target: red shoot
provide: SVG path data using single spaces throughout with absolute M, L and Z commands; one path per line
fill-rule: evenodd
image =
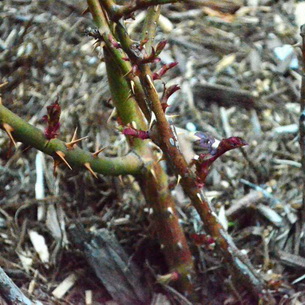
M 131 136 L 135 138 L 138 138 L 143 140 L 148 139 L 150 138 L 149 133 L 148 131 L 144 131 L 135 129 L 131 127 L 128 127 L 123 130 L 123 134 L 126 135 Z
M 177 62 L 171 62 L 173 63 L 166 64 L 162 66 L 160 70 L 154 73 L 153 74 L 153 80 L 157 80 L 161 79 L 161 78 L 168 70 L 173 68 L 174 67 L 179 63 Z
M 157 63 L 161 61 L 162 60 L 158 57 L 157 56 L 154 48 L 152 46 L 152 50 L 150 55 L 149 56 L 145 56 L 141 61 L 142 64 L 149 63 Z
M 168 100 L 170 96 L 176 92 L 176 91 L 180 90 L 180 86 L 178 85 L 173 85 L 167 88 L 164 85 L 164 89 L 163 94 L 161 100 L 162 103 L 167 103 Z
M 206 178 L 210 171 L 212 165 L 214 161 L 226 152 L 233 149 L 248 145 L 242 138 L 238 137 L 232 137 L 225 139 L 221 140 L 221 141 L 216 149 L 216 150 L 210 158 L 206 159 L 207 155 L 209 154 L 203 154 L 199 155 L 199 159 L 194 161 L 196 167 L 197 183 L 200 188 L 204 185 Z M 212 147 L 210 143 L 208 142 L 207 141 L 206 145 L 210 145 L 210 147 Z
M 60 122 L 59 121 L 61 112 L 61 108 L 59 104 L 57 99 L 54 104 L 51 105 L 47 107 L 47 115 L 43 116 L 42 121 L 47 122 L 47 126 L 44 132 L 45 137 L 49 140 L 57 137 L 60 126 Z
M 162 40 L 164 41 L 161 41 L 157 44 L 156 49 L 155 55 L 158 56 L 159 56 L 161 52 L 162 52 L 165 47 L 167 43 L 167 40 Z

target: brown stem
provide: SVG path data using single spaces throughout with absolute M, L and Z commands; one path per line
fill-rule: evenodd
M 137 58 L 136 54 L 133 49 L 133 44 L 123 27 L 121 22 L 117 27 L 117 31 L 119 39 L 124 50 L 128 55 L 132 62 L 138 65 L 140 73 L 139 77 L 145 93 L 148 103 L 156 118 L 156 122 L 153 127 L 151 133 L 152 140 L 161 148 L 169 164 L 170 164 L 177 176 L 181 176 L 181 184 L 184 191 L 190 199 L 201 218 L 205 226 L 206 232 L 213 237 L 222 254 L 231 267 L 231 273 L 233 278 L 238 281 L 243 278 L 243 283 L 253 294 L 257 299 L 261 294 L 264 284 L 248 260 L 237 248 L 225 230 L 219 222 L 216 215 L 210 205 L 204 197 L 201 190 L 196 184 L 196 178 L 193 172 L 189 168 L 184 156 L 180 152 L 177 140 L 172 128 L 167 120 L 162 107 L 159 97 L 152 80 L 152 73 L 148 65 L 141 63 L 141 58 Z
M 159 163 L 155 163 L 151 171 L 148 171 L 137 178 L 146 200 L 149 205 L 154 226 L 153 227 L 157 234 L 160 243 L 160 247 L 163 253 L 169 268 L 169 272 L 177 272 L 179 276 L 175 284 L 177 288 L 187 296 L 194 300 L 193 274 L 194 276 L 193 264 L 193 260 L 184 234 L 179 223 L 179 219 L 173 199 L 168 189 L 167 176 L 161 167 Z
M 263 281 L 258 275 L 245 255 L 240 252 L 226 231 L 219 222 L 217 217 L 212 208 L 204 196 L 201 190 L 196 184 L 196 178 L 193 172 L 190 170 L 186 161 L 179 149 L 177 140 L 171 126 L 168 122 L 162 109 L 158 95 L 151 78 L 151 72 L 148 65 L 140 65 L 140 69 L 141 73 L 139 77 L 144 88 L 149 104 L 156 117 L 156 122 L 151 133 L 152 140 L 161 148 L 168 162 L 171 166 L 176 174 L 181 176 L 181 184 L 184 191 L 191 200 L 193 205 L 197 211 L 205 227 L 206 232 L 212 236 L 231 270 L 232 277 L 238 282 L 242 279 L 242 284 L 246 286 L 253 294 L 256 298 L 260 298 L 264 285 Z M 271 296 L 267 295 L 269 302 L 273 302 Z

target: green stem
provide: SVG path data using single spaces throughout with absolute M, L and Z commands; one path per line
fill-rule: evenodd
M 112 175 L 139 174 L 143 168 L 144 164 L 140 157 L 136 153 L 132 152 L 125 156 L 112 158 L 102 157 L 96 157 L 92 154 L 83 150 L 78 147 L 74 147 L 73 149 L 68 149 L 63 141 L 56 139 L 47 140 L 44 135 L 43 132 L 26 122 L 8 109 L 2 105 L 0 105 L 0 126 L 3 130 L 3 124 L 8 124 L 12 129 L 12 135 L 16 141 L 20 141 L 26 145 L 33 147 L 53 157 L 56 157 L 56 152 L 59 151 L 64 152 L 65 158 L 72 168 L 84 168 L 85 170 L 84 163 L 89 163 L 93 171 L 105 175 Z
M 133 81 L 134 83 L 134 96 L 141 110 L 145 116 L 148 122 L 151 118 L 151 114 L 146 104 L 145 97 L 142 87 L 138 78 L 133 76 L 131 72 L 132 68 L 130 63 L 122 59 L 125 54 L 117 49 L 113 48 L 109 39 L 109 35 L 113 35 L 110 30 L 107 20 L 98 0 L 87 0 L 88 5 L 91 13 L 95 22 L 99 29 L 105 43 L 117 67 L 129 82 L 129 86 L 128 91 L 131 96 L 132 92 L 132 87 L 130 82 Z
M 161 10 L 161 6 L 152 6 L 154 7 L 149 7 L 147 11 L 145 20 L 142 32 L 141 41 L 146 40 L 148 41 L 145 45 L 145 47 L 148 53 L 150 53 L 151 48 L 153 44 L 156 32 L 157 24 L 160 14 Z

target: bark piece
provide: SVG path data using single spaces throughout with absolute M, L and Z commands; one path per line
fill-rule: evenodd
M 128 305 L 132 304 L 136 305 L 149 304 L 150 296 L 147 286 L 139 269 L 129 258 L 119 243 L 114 235 L 105 229 L 98 230 L 95 234 L 90 233 L 86 233 L 82 226 L 74 225 L 70 227 L 70 231 L 73 243 L 83 250 L 86 259 L 113 299 L 123 305 Z
M 1 267 L 0 268 L 0 293 L 3 299 L 10 305 L 31 305 L 33 304 L 21 291 L 15 284 L 7 275 Z

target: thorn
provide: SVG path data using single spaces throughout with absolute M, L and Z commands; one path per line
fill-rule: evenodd
M 179 117 L 181 116 L 178 114 L 173 114 L 171 115 L 166 115 L 166 118 L 170 118 L 168 119 Z
M 176 188 L 178 184 L 179 184 L 182 177 L 180 174 L 179 174 L 177 178 L 177 179 Z
M 137 123 L 134 121 L 132 121 L 131 124 L 132 128 L 137 129 Z
M 150 171 L 153 176 L 156 181 L 157 179 L 156 174 L 154 170 L 155 169 L 151 169 Z
M 27 151 L 33 147 L 31 146 L 27 146 L 22 150 L 22 154 L 23 153 Z
M 148 83 L 150 88 L 154 90 L 157 95 L 157 92 L 152 80 L 150 76 L 150 75 L 147 74 L 146 77 Z
M 87 136 L 80 138 L 70 142 L 66 143 L 65 143 L 68 149 L 72 149 L 75 144 L 89 137 Z
M 161 162 L 162 161 L 166 160 L 165 155 L 162 153 L 161 152 L 159 159 L 158 157 L 157 163 Z M 178 183 L 177 182 L 177 184 L 178 184 Z
M 170 207 L 167 208 L 167 212 L 168 212 L 170 216 L 174 216 L 174 213 L 172 208 Z
M 130 83 L 131 87 L 131 91 L 134 96 L 135 94 L 135 84 L 133 80 L 131 80 Z
M 108 146 L 106 146 L 96 151 L 92 154 L 94 158 L 95 157 L 98 157 L 99 153 L 100 153 L 105 150 Z
M 197 193 L 197 197 L 201 202 L 202 200 L 200 193 Z
M 121 175 L 119 175 L 118 178 L 120 180 L 121 184 L 124 184 L 123 179 Z
M 76 128 L 72 137 L 71 141 L 66 143 L 65 144 L 68 149 L 73 149 L 74 145 L 79 142 L 87 138 L 88 138 L 88 136 L 77 139 L 77 135 L 76 137 L 77 132 L 77 128 Z
M 87 7 L 81 14 L 82 16 L 90 12 L 89 7 Z
M 78 127 L 76 127 L 72 137 L 71 142 L 75 140 L 77 137 L 77 135 Z
M 132 70 L 129 71 L 123 75 L 123 77 L 127 77 L 128 75 L 132 74 Z
M 0 83 L 0 88 L 1 88 L 7 85 L 9 83 L 7 81 L 5 82 L 1 84 Z
M 109 123 L 114 116 L 115 116 L 117 111 L 116 112 L 116 108 L 113 108 L 113 109 L 108 119 L 107 120 L 107 124 L 109 124 Z
M 13 130 L 14 131 L 13 127 L 6 123 L 2 123 L 4 124 L 2 125 L 5 131 L 9 137 L 11 141 L 14 145 L 16 148 L 17 146 L 17 145 L 12 135 Z
M 85 162 L 87 163 L 84 163 L 85 168 L 90 172 L 92 176 L 94 176 L 97 180 L 98 178 L 97 174 L 93 171 L 89 162 Z
M 151 117 L 151 119 L 149 125 L 148 130 L 150 130 L 156 118 L 155 114 L 152 112 Z
M 58 157 L 65 163 L 70 170 L 72 170 L 72 168 L 65 158 L 65 154 L 61 151 L 57 151 L 55 152 Z
M 181 242 L 178 242 L 177 245 L 178 249 L 181 250 L 183 249 L 183 246 Z

